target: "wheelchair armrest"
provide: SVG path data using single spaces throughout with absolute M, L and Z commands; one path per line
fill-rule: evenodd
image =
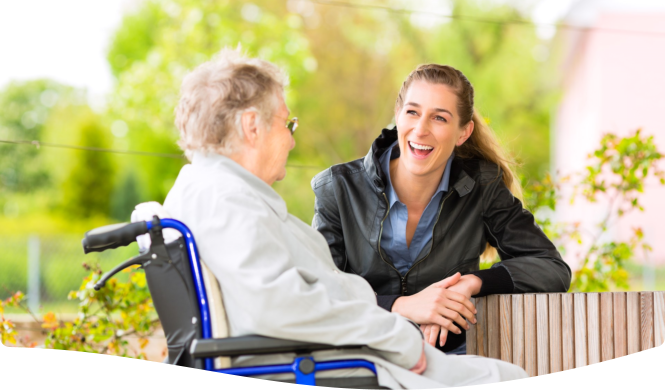
M 314 351 L 327 350 L 346 348 L 360 348 L 360 345 L 356 346 L 350 345 L 340 346 L 281 339 L 254 335 L 248 336 L 214 339 L 194 339 L 189 350 L 193 358 L 203 358 L 224 356 L 231 357 L 246 355 L 258 355 L 293 352 L 298 353 L 309 353 Z

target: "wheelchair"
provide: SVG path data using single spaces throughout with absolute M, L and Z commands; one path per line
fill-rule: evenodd
M 139 265 L 144 269 L 149 289 L 167 340 L 168 355 L 164 363 L 241 376 L 257 376 L 273 374 L 294 374 L 293 379 L 284 379 L 279 382 L 343 388 L 381 388 L 378 383 L 374 364 L 363 359 L 320 361 L 315 361 L 311 354 L 316 351 L 363 347 L 359 345 L 349 346 L 338 346 L 272 338 L 256 335 L 237 337 L 228 337 L 228 327 L 218 282 L 214 276 L 200 260 L 195 240 L 191 232 L 183 222 L 169 218 L 160 218 L 156 215 L 149 221 L 117 224 L 94 229 L 86 233 L 82 241 L 84 253 L 99 252 L 131 244 L 140 236 L 149 234 L 150 246 L 138 255 L 122 263 L 103 275 L 94 287 L 98 291 L 116 273 L 132 265 Z M 282 353 L 296 353 L 292 363 L 247 367 L 231 367 L 231 358 L 250 355 L 265 355 Z M 316 378 L 318 371 L 363 368 L 373 375 L 357 377 Z M 181 234 L 173 241 L 166 243 L 164 237 L 164 229 L 174 229 Z

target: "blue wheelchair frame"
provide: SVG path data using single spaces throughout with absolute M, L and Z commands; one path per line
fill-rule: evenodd
M 155 226 L 159 229 L 168 228 L 174 229 L 181 233 L 185 243 L 201 320 L 201 338 L 194 341 L 213 339 L 209 304 L 204 283 L 199 255 L 196 243 L 192 233 L 185 224 L 177 220 L 168 218 L 160 219 L 156 218 L 152 221 L 140 222 L 129 224 L 122 224 L 96 229 L 87 233 L 84 242 L 84 251 L 101 251 L 129 244 L 135 240 L 137 235 L 152 231 Z M 343 369 L 364 368 L 371 371 L 375 376 L 377 373 L 374 364 L 366 360 L 358 359 L 317 362 L 310 356 L 297 356 L 291 364 L 283 364 L 249 367 L 241 367 L 222 369 L 214 369 L 214 357 L 203 357 L 203 368 L 208 371 L 241 376 L 253 376 L 291 373 L 295 375 L 295 383 L 305 385 L 316 385 L 315 372 Z M 120 270 L 120 266 L 105 275 L 96 288 L 102 286 L 111 275 Z M 91 242 L 94 235 L 105 238 L 97 239 L 98 245 L 95 249 L 85 242 Z M 197 345 L 192 345 L 193 352 Z M 128 265 L 122 265 L 123 269 Z

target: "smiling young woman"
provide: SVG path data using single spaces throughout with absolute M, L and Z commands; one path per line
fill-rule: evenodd
M 364 158 L 334 166 L 317 175 L 311 182 L 316 198 L 313 225 L 327 240 L 333 258 L 340 270 L 360 275 L 372 285 L 380 307 L 400 314 L 421 325 L 427 342 L 447 352 L 464 353 L 464 330 L 468 329 L 467 320 L 475 324 L 475 309 L 470 301 L 471 296 L 533 292 L 566 292 L 570 283 L 570 270 L 552 243 L 534 222 L 534 217 L 520 204 L 521 188 L 494 134 L 474 109 L 474 93 L 472 85 L 461 72 L 449 66 L 431 64 L 418 66 L 404 81 L 395 104 L 395 129 L 384 129 Z M 493 255 L 497 251 L 502 261 L 487 270 L 478 270 L 482 253 Z

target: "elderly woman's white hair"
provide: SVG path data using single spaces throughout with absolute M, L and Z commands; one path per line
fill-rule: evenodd
M 194 152 L 213 153 L 228 155 L 237 151 L 242 139 L 241 114 L 249 109 L 257 112 L 259 123 L 269 131 L 272 118 L 278 107 L 278 96 L 283 96 L 284 88 L 288 82 L 286 75 L 274 64 L 257 58 L 249 58 L 242 54 L 239 49 L 227 49 L 222 50 L 214 59 L 200 65 L 185 77 L 182 83 L 179 103 L 176 109 L 175 123 L 180 133 L 178 144 L 190 161 Z

